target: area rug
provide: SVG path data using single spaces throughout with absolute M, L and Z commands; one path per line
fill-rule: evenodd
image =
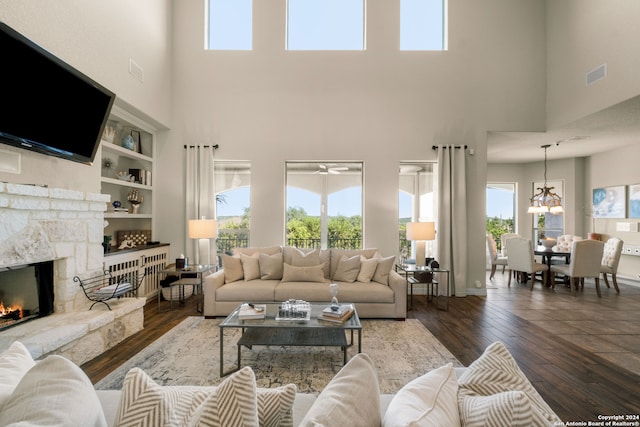
M 140 367 L 161 385 L 215 385 L 220 382 L 219 361 L 219 319 L 205 319 L 201 317 L 189 317 L 95 384 L 95 389 L 121 389 L 125 374 L 133 367 Z M 376 364 L 381 392 L 394 393 L 409 381 L 433 369 L 448 363 L 458 366 L 463 366 L 416 318 L 404 321 L 382 320 L 363 320 L 362 351 L 370 356 Z M 290 383 L 296 383 L 299 392 L 306 393 L 320 392 L 343 365 L 343 353 L 339 347 L 301 347 L 255 346 L 251 349 L 242 347 L 242 366 L 251 366 L 255 373 L 259 387 L 271 388 Z M 235 344 L 240 336 L 240 329 L 226 329 L 224 336 L 224 371 L 232 370 L 237 364 L 237 348 Z M 356 344 L 348 349 L 348 358 L 353 357 L 357 352 L 357 337 Z

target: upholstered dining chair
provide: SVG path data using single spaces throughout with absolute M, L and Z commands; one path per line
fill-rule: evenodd
M 505 233 L 500 236 L 501 242 L 501 250 L 502 256 L 508 257 L 508 255 L 506 246 L 506 242 L 509 238 L 514 237 L 518 237 L 520 236 L 516 233 Z
M 491 234 L 487 234 L 486 236 L 487 250 L 490 256 L 491 263 L 491 267 L 490 280 L 492 280 L 495 274 L 496 269 L 499 264 L 503 266 L 502 272 L 504 273 L 507 263 L 507 257 L 498 254 L 496 242 Z
M 535 262 L 533 246 L 531 240 L 520 236 L 512 237 L 506 240 L 508 256 L 508 262 L 509 274 L 508 285 L 510 287 L 512 272 L 526 273 L 530 275 L 530 287 L 533 289 L 536 273 L 543 272 L 543 284 L 547 283 L 548 265 Z
M 574 296 L 578 285 L 584 286 L 584 278 L 594 278 L 598 297 L 601 297 L 599 284 L 599 280 L 601 265 L 604 249 L 604 242 L 593 240 L 580 240 L 573 242 L 571 250 L 571 258 L 569 264 L 561 264 L 551 265 L 550 269 L 552 274 L 562 274 L 569 277 L 569 281 L 571 288 L 572 296 Z
M 620 293 L 617 281 L 617 271 L 624 242 L 621 239 L 614 237 L 608 239 L 604 246 L 604 250 L 601 265 L 601 271 L 606 285 L 609 289 L 610 285 L 606 274 L 611 274 L 614 287 L 617 293 Z

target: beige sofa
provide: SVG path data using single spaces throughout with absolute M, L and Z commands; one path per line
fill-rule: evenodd
M 330 302 L 329 283 L 337 283 L 339 287 L 338 299 L 343 302 L 354 302 L 360 318 L 382 318 L 405 319 L 407 310 L 407 285 L 405 279 L 394 271 L 395 256 L 382 257 L 376 249 L 351 250 L 329 249 L 302 250 L 292 247 L 275 246 L 271 247 L 235 248 L 233 255 L 222 255 L 223 268 L 206 278 L 203 285 L 204 299 L 204 317 L 227 316 L 235 307 L 244 302 L 264 303 L 285 301 L 292 298 L 312 302 Z
M 512 425 L 543 426 L 562 425 L 561 421 L 533 387 L 504 345 L 499 342 L 491 344 L 479 358 L 466 368 L 455 368 L 450 364 L 434 369 L 411 381 L 394 394 L 380 394 L 376 364 L 366 353 L 357 354 L 342 368 L 319 394 L 300 394 L 293 383 L 267 389 L 258 388 L 255 373 L 248 366 L 228 376 L 216 386 L 161 386 L 139 368 L 133 368 L 127 373 L 121 390 L 95 390 L 85 373 L 68 359 L 55 355 L 36 362 L 22 343 L 14 342 L 10 348 L 0 355 L 0 425 L 96 426 L 223 425 L 228 427 L 268 425 L 276 427 L 311 426 L 408 426 Z

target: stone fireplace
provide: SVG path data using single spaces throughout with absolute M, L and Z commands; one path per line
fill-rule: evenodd
M 134 333 L 142 329 L 144 298 L 123 298 L 113 302 L 111 312 L 105 306 L 88 311 L 91 304 L 73 278 L 95 276 L 103 271 L 103 243 L 104 212 L 111 196 L 100 194 L 0 182 L 0 269 L 49 261 L 53 261 L 53 314 L 43 318 L 37 318 L 0 331 L 0 353 L 16 340 L 22 341 L 35 359 L 51 354 L 61 354 L 80 364 L 92 359 Z

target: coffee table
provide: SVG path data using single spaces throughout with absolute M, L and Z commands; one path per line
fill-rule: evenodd
M 280 303 L 266 303 L 265 319 L 238 319 L 239 306 L 220 323 L 220 377 L 224 376 L 241 369 L 241 346 L 250 348 L 255 345 L 302 346 L 332 346 L 341 347 L 343 354 L 343 364 L 347 363 L 347 348 L 354 344 L 354 331 L 358 332 L 357 336 L 358 354 L 361 350 L 362 327 L 356 309 L 350 318 L 344 323 L 337 323 L 319 320 L 319 315 L 329 303 L 311 303 L 311 315 L 309 320 L 276 320 Z M 242 328 L 242 335 L 237 343 L 237 367 L 231 371 L 225 372 L 223 366 L 224 356 L 224 331 L 228 328 Z M 350 341 L 347 343 L 346 332 L 350 332 Z

